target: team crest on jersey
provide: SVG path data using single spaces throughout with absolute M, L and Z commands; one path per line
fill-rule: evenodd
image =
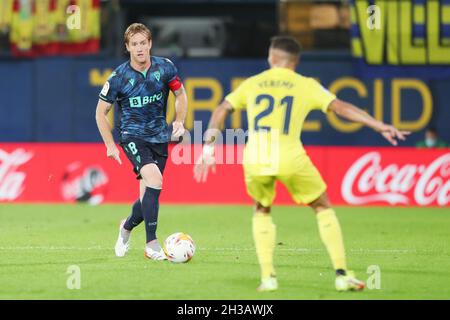
M 161 72 L 157 71 L 153 73 L 153 75 L 157 81 L 160 81 L 160 73 Z

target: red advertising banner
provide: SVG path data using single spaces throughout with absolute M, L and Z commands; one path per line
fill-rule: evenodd
M 328 186 L 328 192 L 332 203 L 340 205 L 392 205 L 415 206 L 439 206 L 446 207 L 450 205 L 450 149 L 444 149 L 332 147 L 307 147 L 307 152 L 321 173 Z M 139 188 L 131 165 L 121 152 L 122 165 L 106 157 L 106 148 L 101 144 L 75 144 L 43 143 L 13 144 L 5 143 L 0 145 L 0 202 L 64 202 L 85 201 L 92 204 L 104 202 L 131 202 L 138 197 Z M 163 191 L 161 197 L 161 203 L 199 203 L 250 204 L 251 200 L 246 193 L 241 162 L 242 156 L 242 146 L 225 146 L 217 154 L 218 158 L 229 164 L 217 164 L 217 173 L 209 175 L 207 183 L 196 183 L 193 178 L 193 163 L 200 153 L 201 146 L 183 147 L 176 145 L 170 147 L 170 157 L 164 174 Z M 289 204 L 293 203 L 285 188 L 278 184 L 276 204 Z

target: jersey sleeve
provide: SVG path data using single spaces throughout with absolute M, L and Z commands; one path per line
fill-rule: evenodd
M 317 81 L 314 79 L 310 79 L 310 84 L 308 92 L 310 96 L 311 102 L 311 109 L 316 109 L 320 110 L 325 113 L 326 113 L 331 102 L 336 99 L 336 96 L 325 88 Z
M 119 78 L 114 71 L 105 83 L 99 95 L 100 99 L 110 103 L 114 103 L 116 101 L 120 88 L 119 89 L 120 82 Z
M 166 59 L 167 65 L 167 82 L 170 89 L 173 92 L 179 89 L 182 85 L 181 79 L 179 76 L 177 67 L 174 64 L 170 59 Z
M 238 88 L 233 91 L 226 96 L 225 99 L 227 101 L 231 104 L 234 110 L 239 110 L 245 108 L 247 103 L 246 99 L 247 93 L 248 81 L 246 80 L 238 86 Z

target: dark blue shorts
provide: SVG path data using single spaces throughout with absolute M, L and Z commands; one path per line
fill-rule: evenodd
M 146 165 L 153 163 L 157 165 L 162 175 L 163 174 L 168 156 L 168 143 L 151 143 L 141 139 L 133 137 L 128 137 L 121 141 L 120 144 L 131 163 L 132 163 L 134 172 L 137 176 L 137 179 L 142 179 L 140 172 L 141 168 Z

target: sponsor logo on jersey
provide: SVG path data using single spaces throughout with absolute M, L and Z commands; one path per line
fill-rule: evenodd
M 161 92 L 154 94 L 151 96 L 146 96 L 140 97 L 142 96 L 133 97 L 129 98 L 130 107 L 137 108 L 139 108 L 151 103 L 161 100 L 163 96 L 163 93 Z

